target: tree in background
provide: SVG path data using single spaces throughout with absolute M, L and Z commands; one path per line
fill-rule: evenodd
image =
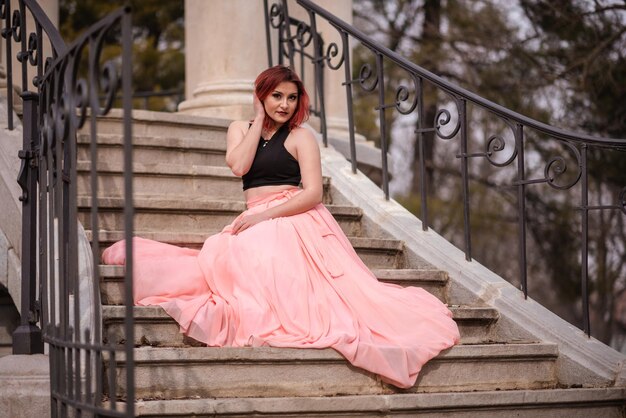
M 626 138 L 626 91 L 625 41 L 626 3 L 613 1 L 563 1 L 521 0 L 517 3 L 461 0 L 354 0 L 355 24 L 386 46 L 428 70 L 497 103 L 530 117 L 567 129 L 603 136 Z M 557 193 L 545 184 L 527 187 L 529 282 L 532 296 L 573 323 L 580 324 L 580 215 L 575 205 L 581 200 L 574 189 Z M 513 168 L 496 170 L 486 161 L 473 160 L 471 168 L 472 242 L 474 257 L 516 285 L 517 221 L 515 174 Z M 591 220 L 592 333 L 608 344 L 620 331 L 617 302 L 626 290 L 625 218 L 620 211 L 594 213 Z M 428 206 L 433 228 L 462 248 L 463 225 L 457 152 L 446 140 L 426 138 L 425 158 L 427 165 Z M 591 197 L 595 204 L 615 203 L 622 187 L 626 186 L 626 157 L 621 153 L 593 150 L 590 160 Z M 526 178 L 543 177 L 544 166 L 555 154 L 568 156 L 568 150 L 547 138 L 529 132 L 525 140 L 530 151 Z M 470 148 L 482 152 L 487 137 L 494 133 L 506 136 L 508 128 L 487 112 L 469 106 Z M 416 214 L 420 213 L 418 158 L 419 150 L 414 146 L 412 168 L 413 182 L 398 200 Z M 445 107 L 449 100 L 442 92 L 425 88 L 426 124 L 431 127 L 435 109 Z M 407 75 L 392 66 L 385 69 L 390 102 L 398 85 L 406 83 Z M 377 134 L 371 121 L 372 103 L 365 100 L 357 103 L 357 127 L 366 126 Z M 392 140 L 405 151 L 407 142 L 415 141 L 414 127 L 394 130 Z M 354 54 L 356 67 L 372 59 L 368 49 L 357 46 Z M 388 112 L 389 124 L 407 125 L 397 112 Z M 396 178 L 405 173 L 393 173 Z
M 110 1 L 86 0 L 60 0 L 60 31 L 64 39 L 69 42 L 77 38 L 85 29 L 110 12 L 129 3 L 132 9 L 134 47 L 133 56 L 133 87 L 137 96 L 147 92 L 166 95 L 162 96 L 156 95 L 145 99 L 136 99 L 135 107 L 146 107 L 152 110 L 175 110 L 178 103 L 182 98 L 184 86 L 184 1 L 133 0 L 129 1 L 117 0 Z M 111 44 L 103 52 L 104 57 L 117 55 L 118 51 L 113 50 L 118 47 Z
M 382 43 L 406 58 L 447 79 L 501 104 L 545 121 L 548 116 L 532 105 L 532 96 L 537 90 L 536 82 L 522 76 L 528 74 L 527 56 L 516 52 L 523 49 L 505 12 L 489 2 L 425 0 L 356 0 L 355 5 L 355 22 Z M 473 196 L 477 197 L 474 206 L 481 215 L 472 217 L 472 228 L 479 231 L 490 225 L 498 225 L 485 234 L 473 233 L 476 258 L 507 278 L 517 277 L 514 266 L 496 260 L 510 259 L 515 252 L 515 242 L 509 247 L 497 245 L 500 240 L 493 235 L 515 236 L 514 217 L 508 214 L 515 211 L 515 193 L 513 189 L 506 190 L 500 184 L 510 183 L 509 178 L 497 180 L 492 178 L 489 163 L 476 163 L 471 174 L 474 181 Z M 459 247 L 463 246 L 463 221 L 460 195 L 461 189 L 456 151 L 450 149 L 458 144 L 458 140 L 446 141 L 436 138 L 433 132 L 426 132 L 423 138 L 429 213 L 429 224 Z M 409 189 L 399 194 L 398 199 L 414 213 L 420 214 L 419 147 L 407 147 L 415 138 L 414 131 L 418 122 L 414 118 L 408 123 L 396 112 L 386 112 L 390 120 L 388 125 L 409 125 L 404 129 L 395 131 L 391 140 L 412 156 L 408 173 L 394 173 L 395 178 L 410 176 Z M 424 126 L 432 127 L 437 110 L 451 104 L 450 98 L 424 81 Z M 478 137 L 479 133 L 502 130 L 502 126 L 495 126 L 492 116 L 475 109 L 467 109 L 472 112 L 473 128 L 471 135 L 476 147 L 483 145 L 485 137 Z M 399 85 L 411 85 L 405 72 L 391 65 L 386 69 L 389 102 L 393 102 L 393 94 Z M 359 128 L 367 123 L 374 106 L 366 101 L 356 102 L 361 113 L 357 123 Z M 368 49 L 356 47 L 354 60 L 357 65 L 372 59 Z M 376 128 L 362 132 L 369 136 Z M 526 94 L 514 94 L 517 88 Z
M 546 83 L 557 83 L 563 87 L 561 99 L 565 110 L 563 117 L 569 127 L 592 134 L 626 139 L 626 40 L 626 2 L 606 1 L 565 1 L 521 0 L 520 4 L 532 27 L 530 34 L 542 41 L 533 45 L 532 53 Z M 617 331 L 626 331 L 626 317 L 617 314 L 626 299 L 626 251 L 624 247 L 626 239 L 625 219 L 620 211 L 601 211 L 590 218 L 591 228 L 590 246 L 594 256 L 592 268 L 594 292 L 592 302 L 598 338 L 606 342 L 615 341 Z M 593 150 L 589 156 L 589 171 L 594 195 L 591 204 L 606 204 L 618 201 L 619 192 L 626 186 L 626 158 L 622 153 Z

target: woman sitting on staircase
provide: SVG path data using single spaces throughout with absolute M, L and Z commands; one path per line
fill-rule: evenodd
M 333 217 L 321 202 L 323 193 L 320 154 L 317 141 L 309 130 L 300 126 L 308 117 L 309 98 L 299 77 L 289 67 L 275 66 L 261 73 L 255 81 L 254 107 L 255 115 L 253 121 L 234 121 L 228 129 L 226 161 L 235 175 L 242 176 L 244 194 L 248 208 L 218 234 L 208 237 L 200 251 L 135 237 L 134 301 L 138 305 L 159 305 L 179 323 L 183 333 L 210 346 L 262 346 L 304 348 L 334 348 L 354 365 L 379 375 L 384 381 L 403 388 L 413 386 L 423 364 L 459 341 L 458 329 L 447 307 L 424 289 L 380 283 L 363 263 Z M 103 257 L 106 264 L 125 264 L 124 244 L 122 240 L 105 250 Z

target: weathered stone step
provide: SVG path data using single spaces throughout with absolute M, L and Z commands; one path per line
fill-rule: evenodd
M 135 320 L 135 344 L 142 345 L 176 347 L 191 345 L 198 345 L 192 340 L 183 336 L 180 332 L 178 324 L 159 306 L 135 306 L 133 313 Z M 499 317 L 497 310 L 492 308 L 479 307 L 454 306 L 450 308 L 459 327 L 463 344 L 477 344 L 490 342 L 489 328 Z M 121 344 L 125 338 L 124 325 L 125 306 L 105 305 L 102 308 L 102 316 L 104 327 L 104 335 L 107 340 L 116 344 Z
M 133 187 L 134 197 L 159 198 L 166 197 L 170 199 L 191 200 L 198 198 L 205 198 L 238 201 L 243 200 L 243 192 L 241 178 L 234 175 L 228 167 L 204 165 L 186 165 L 155 162 L 151 163 L 133 163 Z M 97 185 L 99 197 L 120 198 L 124 196 L 124 172 L 122 163 L 112 162 L 98 162 Z M 90 161 L 77 161 L 77 181 L 78 195 L 85 196 L 91 196 Z M 328 204 L 332 203 L 330 177 L 323 176 L 323 201 Z
M 12 333 L 14 330 L 13 324 L 11 323 L 3 324 L 5 323 L 0 323 L 0 346 L 6 345 L 11 347 L 12 343 Z M 0 310 L 0 314 L 3 314 L 2 310 Z M 5 322 L 3 317 L 3 322 Z
M 372 271 L 378 279 L 383 282 L 397 284 L 403 286 L 414 286 L 423 288 L 438 298 L 445 303 L 453 303 L 448 298 L 447 286 L 448 282 L 448 275 L 445 271 L 432 269 L 413 269 L 407 268 L 405 269 L 373 269 Z
M 507 417 L 530 418 L 623 418 L 626 393 L 624 388 L 579 388 L 575 389 L 555 389 L 461 392 L 457 393 L 419 393 L 325 397 L 228 398 L 208 399 L 138 400 L 135 405 L 136 417 L 207 417 L 226 416 L 233 418 L 256 416 L 291 417 L 376 417 L 389 416 L 398 417 L 457 418 L 502 418 Z M 118 410 L 123 411 L 126 404 L 120 402 Z
M 176 138 L 199 139 L 204 140 L 210 138 L 214 135 L 220 135 L 224 138 L 231 120 L 188 115 L 178 113 L 158 112 L 133 109 L 132 128 L 133 137 L 158 138 Z M 121 109 L 111 109 L 107 115 L 98 117 L 97 122 L 98 134 L 123 135 L 123 113 Z M 80 134 L 88 133 L 90 128 L 86 123 Z
M 13 351 L 12 348 L 12 344 L 6 343 L 0 343 L 0 357 L 11 355 Z
M 242 195 L 241 179 L 233 175 L 229 167 L 223 167 L 199 165 L 184 165 L 160 163 L 145 164 L 139 163 L 133 163 L 133 187 L 134 195 L 162 196 L 166 195 L 189 199 L 198 196 L 210 196 L 215 199 L 219 198 L 237 200 L 241 199 Z M 122 197 L 124 193 L 124 176 L 123 167 L 120 163 L 102 162 L 98 164 L 98 196 L 115 197 Z M 90 181 L 90 175 L 91 163 L 87 161 L 77 161 L 77 168 L 78 173 L 77 184 L 80 195 L 89 195 L 87 191 L 91 190 Z
M 353 237 L 348 237 L 352 245 L 361 259 L 370 269 L 379 268 L 403 268 L 405 263 L 404 251 L 404 245 L 402 241 L 392 239 Z M 145 238 L 180 246 L 191 248 L 201 248 L 208 235 L 202 232 L 188 232 L 184 233 L 168 232 L 153 232 L 135 231 L 135 235 Z M 107 231 L 101 230 L 99 236 L 101 248 L 105 248 L 115 242 L 124 238 L 124 233 L 121 231 Z M 86 230 L 87 238 L 91 241 L 91 230 Z
M 440 299 L 443 303 L 448 303 L 446 288 L 448 277 L 445 272 L 438 270 L 402 269 L 373 269 L 372 271 L 380 281 L 398 284 L 404 286 L 414 286 L 421 287 L 428 291 Z M 124 302 L 123 279 L 124 271 L 124 266 L 104 265 L 100 265 L 100 270 L 102 303 L 105 305 L 122 305 Z
M 133 161 L 137 163 L 149 164 L 159 162 L 171 164 L 192 165 L 208 165 L 225 167 L 226 138 L 223 130 L 212 130 L 206 130 L 206 137 L 202 138 L 172 137 L 146 137 L 134 135 L 133 140 Z M 119 134 L 107 134 L 99 133 L 97 137 L 97 149 L 98 161 L 121 164 L 123 160 L 123 137 Z M 91 161 L 90 146 L 90 135 L 80 133 L 77 137 L 77 160 L 82 161 Z
M 341 355 L 331 349 L 282 349 L 269 347 L 241 348 L 226 347 L 222 348 L 202 347 L 167 348 L 139 347 L 134 352 L 136 391 L 137 398 L 173 399 L 179 397 L 264 397 L 360 395 L 393 393 L 399 390 L 382 383 L 376 376 L 351 366 Z M 556 387 L 557 344 L 458 345 L 442 353 L 424 366 L 414 387 L 400 392 L 454 392 L 490 390 L 537 389 Z M 123 398 L 125 391 L 125 353 L 117 353 L 116 390 L 106 390 Z M 105 366 L 109 363 L 105 355 Z
M 20 322 L 20 318 L 19 313 L 5 287 L 0 290 L 0 356 L 11 354 L 12 350 L 12 343 L 13 341 L 12 334 Z
M 219 232 L 247 207 L 243 201 L 217 200 L 200 197 L 185 199 L 173 199 L 165 197 L 157 198 L 137 197 L 134 201 L 134 228 L 138 231 L 161 231 L 165 230 L 183 232 L 202 231 L 209 235 Z M 100 229 L 109 230 L 122 230 L 124 226 L 124 199 L 118 198 L 98 198 L 99 225 Z M 328 209 L 338 222 L 347 236 L 360 236 L 362 211 L 358 208 L 351 206 L 327 205 Z M 91 229 L 92 198 L 84 196 L 78 196 L 78 217 L 85 229 Z

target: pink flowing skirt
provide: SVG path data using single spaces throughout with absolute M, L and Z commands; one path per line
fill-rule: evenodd
M 248 210 L 217 234 L 209 237 L 200 251 L 134 237 L 134 300 L 137 305 L 159 305 L 180 324 L 181 332 L 210 346 L 262 346 L 304 348 L 334 348 L 354 365 L 379 375 L 385 381 L 401 388 L 412 387 L 423 364 L 459 341 L 459 331 L 448 308 L 431 294 L 420 288 L 381 283 L 363 263 L 328 210 L 321 204 L 301 214 L 264 221 L 236 235 L 231 234 L 232 226 L 243 214 L 256 213 L 284 202 L 300 192 L 295 188 L 248 201 Z M 125 264 L 124 242 L 120 241 L 104 251 L 103 260 L 106 264 Z

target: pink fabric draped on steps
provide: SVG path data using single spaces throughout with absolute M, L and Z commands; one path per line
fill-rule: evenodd
M 435 297 L 421 288 L 380 283 L 359 258 L 337 223 L 325 207 L 321 204 L 298 215 L 264 221 L 236 235 L 231 234 L 233 222 L 217 234 L 209 237 L 199 251 L 135 237 L 134 301 L 138 305 L 159 305 L 180 324 L 181 332 L 210 346 L 262 346 L 302 348 L 334 348 L 354 365 L 379 375 L 385 381 L 402 388 L 412 387 L 424 363 L 459 341 L 459 333 L 450 311 Z M 247 213 L 256 213 L 283 202 L 300 192 L 295 188 L 249 200 Z M 108 264 L 125 264 L 124 242 L 120 241 L 104 251 L 103 261 Z

